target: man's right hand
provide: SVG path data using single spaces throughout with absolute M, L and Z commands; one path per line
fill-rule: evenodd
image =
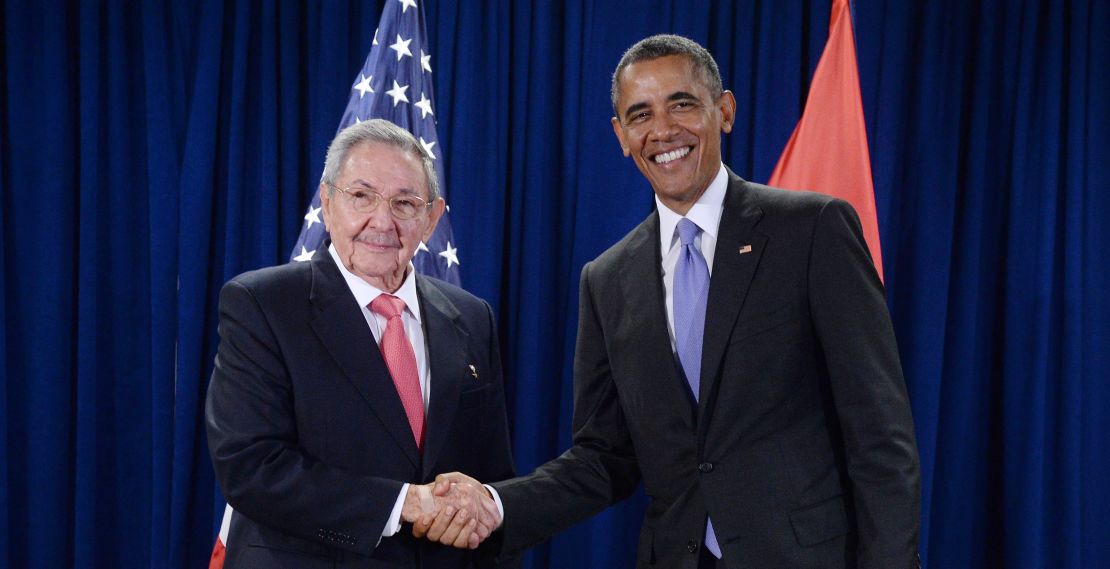
M 433 492 L 433 484 L 422 485 L 410 484 L 402 507 L 401 518 L 404 522 L 414 523 L 419 519 L 421 515 L 430 512 L 438 512 L 438 507 Z
M 474 549 L 500 526 L 501 520 L 497 506 L 487 489 L 476 480 L 461 473 L 450 473 L 438 475 L 434 485 L 419 487 L 430 489 L 437 507 L 434 512 L 426 510 L 414 521 L 413 535 L 455 547 Z

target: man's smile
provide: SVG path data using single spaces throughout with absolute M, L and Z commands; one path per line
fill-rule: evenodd
M 690 154 L 692 150 L 693 146 L 684 146 L 670 151 L 657 154 L 652 158 L 652 161 L 660 165 L 665 165 L 680 159 Z

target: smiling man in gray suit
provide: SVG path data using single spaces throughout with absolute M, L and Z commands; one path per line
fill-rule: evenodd
M 723 90 L 717 65 L 704 48 L 680 36 L 654 36 L 627 50 L 613 75 L 613 128 L 624 154 L 631 157 L 654 189 L 657 210 L 624 238 L 583 268 L 575 367 L 574 439 L 570 450 L 525 477 L 492 484 L 504 507 L 503 552 L 527 548 L 627 497 L 641 479 L 651 500 L 641 531 L 636 566 L 669 568 L 909 569 L 918 565 L 919 467 L 910 409 L 882 284 L 874 268 L 855 213 L 847 203 L 824 195 L 775 189 L 742 180 L 722 164 L 720 144 L 736 120 L 734 95 Z M 462 474 L 449 474 L 441 480 L 474 483 Z

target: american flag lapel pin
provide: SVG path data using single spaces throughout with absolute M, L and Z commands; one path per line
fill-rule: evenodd
M 739 248 L 739 254 L 743 255 L 752 252 L 752 245 L 748 244 L 745 244 Z
M 468 365 L 470 373 L 475 380 L 478 380 L 479 378 L 476 368 L 473 364 L 469 364 L 471 365 Z

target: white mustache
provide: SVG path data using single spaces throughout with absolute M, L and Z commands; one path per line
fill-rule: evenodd
M 396 235 L 385 233 L 378 233 L 369 233 L 358 236 L 354 241 L 372 245 L 391 247 L 400 247 L 400 242 Z

